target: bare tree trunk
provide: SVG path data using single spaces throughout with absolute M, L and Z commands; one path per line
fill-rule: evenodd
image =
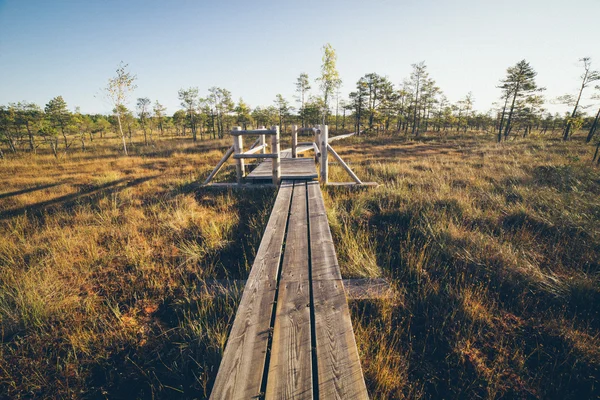
M 14 141 L 14 139 L 11 134 L 7 132 L 7 136 L 9 147 L 9 148 L 13 154 L 15 154 L 17 153 L 16 148 Z
M 415 103 L 414 108 L 413 119 L 412 134 L 417 134 L 418 136 L 418 132 L 416 132 L 417 117 L 418 107 L 418 102 L 419 90 L 420 78 L 417 82 L 415 98 Z
M 35 150 L 34 137 L 28 122 L 27 124 L 26 122 L 26 126 L 28 134 L 28 139 L 29 143 L 30 151 L 35 152 Z
M 596 160 L 597 158 L 597 163 L 600 164 L 600 157 L 598 157 L 598 155 L 600 148 L 600 140 L 599 140 L 596 146 L 595 153 L 592 162 Z
M 513 95 L 513 98 L 506 125 L 504 135 L 505 139 L 505 141 L 508 136 L 511 130 L 511 123 L 517 96 L 518 94 L 519 87 L 517 86 Z
M 54 156 L 57 160 L 58 157 L 57 149 L 58 147 L 58 138 L 47 138 L 48 143 L 49 143 Z
M 572 113 L 571 115 L 571 119 L 575 117 L 582 94 L 583 91 L 585 87 L 585 84 L 588 72 L 587 73 L 587 69 L 584 77 L 582 85 L 581 86 L 579 94 Z M 566 128 L 565 129 L 563 137 L 563 141 L 567 141 L 569 139 L 571 126 L 571 120 L 568 120 Z
M 128 156 L 127 148 L 126 144 L 125 135 L 122 128 L 122 122 L 121 124 L 120 114 L 117 113 L 117 117 L 119 129 L 121 134 L 122 141 L 124 154 L 127 156 Z
M 600 117 L 600 108 L 597 113 L 594 121 L 586 138 L 586 143 L 589 143 L 592 139 L 594 135 L 598 125 Z

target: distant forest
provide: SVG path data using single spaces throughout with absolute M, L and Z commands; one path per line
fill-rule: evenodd
M 296 94 L 295 99 L 287 99 L 277 93 L 272 105 L 251 107 L 241 97 L 237 102 L 233 100 L 231 92 L 224 88 L 212 87 L 202 97 L 198 87 L 182 88 L 177 92 L 182 108 L 169 116 L 160 101 L 143 97 L 135 98 L 135 106 L 129 107 L 136 88 L 136 76 L 129 72 L 126 65 L 119 65 L 116 75 L 110 79 L 105 91 L 114 108 L 112 115 L 82 114 L 77 106 L 72 112 L 61 95 L 51 99 L 44 107 L 27 101 L 0 106 L 0 158 L 7 153 L 29 152 L 34 153 L 42 146 L 57 156 L 77 147 L 84 151 L 90 148 L 96 138 L 114 135 L 122 139 L 124 153 L 127 154 L 127 145 L 137 141 L 149 145 L 164 137 L 189 136 L 194 140 L 222 138 L 233 126 L 252 127 L 280 125 L 283 132 L 289 131 L 291 124 L 310 125 L 326 122 L 333 132 L 350 130 L 371 135 L 419 135 L 426 131 L 444 135 L 453 132 L 476 132 L 494 135 L 495 140 L 500 141 L 515 137 L 524 137 L 535 131 L 540 134 L 560 134 L 563 140 L 569 140 L 573 132 L 584 130 L 587 142 L 592 141 L 599 124 L 600 108 L 589 103 L 600 99 L 600 72 L 592 69 L 590 58 L 582 58 L 579 91 L 548 100 L 543 95 L 545 88 L 537 84 L 535 69 L 525 59 L 509 67 L 498 83 L 499 99 L 487 113 L 476 111 L 474 97 L 470 92 L 457 102 L 451 104 L 429 73 L 425 62 L 413 64 L 411 73 L 400 85 L 395 85 L 387 77 L 374 73 L 368 73 L 358 80 L 348 98 L 340 97 L 341 80 L 337 71 L 335 50 L 329 45 L 324 45 L 320 76 L 313 80 L 305 73 L 301 73 L 295 82 Z M 551 114 L 544 107 L 546 100 L 570 107 L 568 112 Z

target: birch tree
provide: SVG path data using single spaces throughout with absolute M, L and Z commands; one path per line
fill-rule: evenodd
M 323 53 L 321 71 L 321 77 L 317 78 L 317 80 L 320 84 L 323 95 L 324 108 L 323 113 L 323 123 L 326 123 L 329 111 L 329 101 L 336 89 L 340 87 L 342 82 L 336 67 L 337 55 L 332 46 L 328 42 L 323 48 Z
M 128 155 L 124 131 L 123 131 L 121 118 L 123 110 L 126 109 L 125 105 L 131 92 L 135 90 L 137 87 L 135 83 L 137 76 L 130 73 L 127 69 L 128 65 L 121 62 L 116 70 L 116 75 L 109 79 L 108 85 L 105 89 L 107 96 L 111 102 L 113 107 L 113 111 L 117 119 L 119 131 L 122 139 L 123 149 L 125 155 Z

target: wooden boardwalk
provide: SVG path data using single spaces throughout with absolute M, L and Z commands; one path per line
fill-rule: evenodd
M 210 399 L 368 399 L 338 263 L 328 223 L 322 195 L 318 182 L 303 180 L 283 180 L 244 291 L 223 356 Z
M 284 152 L 282 152 L 281 165 L 281 180 L 292 179 L 299 179 L 310 180 L 319 178 L 316 169 L 314 159 L 310 158 L 283 158 Z M 265 160 L 258 165 L 251 173 L 246 176 L 246 179 L 251 180 L 272 180 L 272 160 Z

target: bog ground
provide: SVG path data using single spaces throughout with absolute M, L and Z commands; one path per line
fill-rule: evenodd
M 362 179 L 381 183 L 381 187 L 356 190 L 325 188 L 324 196 L 343 277 L 386 277 L 395 291 L 392 299 L 350 301 L 352 320 L 368 390 L 372 398 L 594 398 L 600 395 L 600 170 L 590 162 L 593 148 L 584 144 L 581 133 L 568 142 L 535 136 L 496 144 L 492 135 L 469 134 L 464 136 L 425 135 L 421 138 L 362 136 L 336 142 L 336 149 Z M 213 279 L 246 279 L 276 195 L 273 189 L 245 191 L 212 191 L 198 187 L 230 144 L 228 140 L 193 143 L 187 139 L 159 140 L 155 146 L 135 145 L 129 158 L 121 155 L 116 139 L 96 139 L 86 153 L 75 149 L 57 160 L 50 154 L 12 156 L 0 162 L 0 314 L 2 330 L 0 353 L 0 394 L 7 398 L 202 398 L 209 396 L 241 293 L 216 296 L 204 284 Z M 340 166 L 332 165 L 330 181 L 348 181 Z M 218 178 L 233 181 L 235 172 L 231 165 Z

